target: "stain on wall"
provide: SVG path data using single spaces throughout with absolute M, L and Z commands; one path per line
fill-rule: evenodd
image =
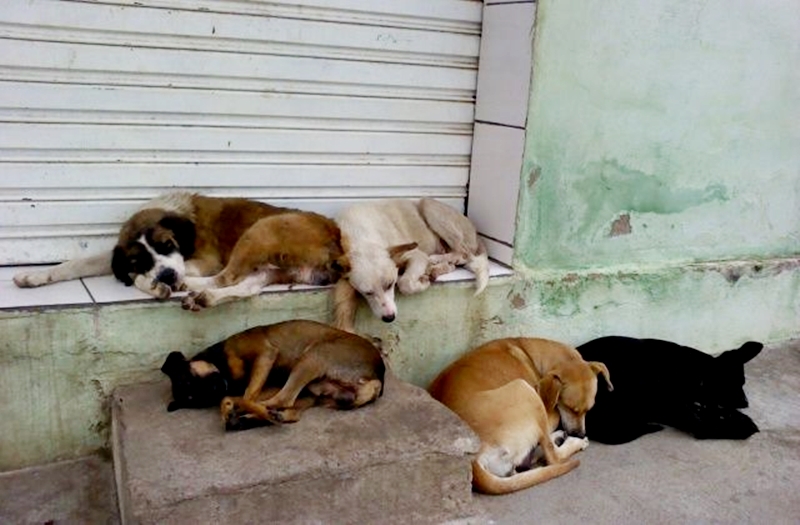
M 533 269 L 592 269 L 634 264 L 664 265 L 743 258 L 788 257 L 800 252 L 800 88 L 800 3 L 787 1 L 764 4 L 743 0 L 678 3 L 662 0 L 635 3 L 623 0 L 588 0 L 578 9 L 566 2 L 543 0 L 538 4 L 532 85 L 522 174 L 528 183 L 535 172 L 535 186 L 522 184 L 516 242 L 518 263 Z

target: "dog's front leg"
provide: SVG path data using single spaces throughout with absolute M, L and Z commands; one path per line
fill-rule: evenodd
M 183 299 L 182 304 L 183 309 L 194 311 L 199 311 L 205 308 L 212 307 L 225 302 L 229 302 L 236 299 L 250 297 L 258 294 L 265 285 L 269 284 L 271 275 L 269 271 L 263 271 L 249 275 L 236 284 L 222 288 L 209 288 L 199 293 L 191 292 Z
M 134 278 L 134 286 L 141 291 L 158 299 L 163 300 L 168 299 L 171 295 L 172 291 L 170 286 L 156 280 L 152 280 L 144 275 L 140 274 Z
M 418 293 L 426 290 L 430 285 L 430 278 L 428 272 L 429 259 L 427 254 L 418 249 L 410 250 L 404 257 L 405 270 L 398 280 L 397 285 L 401 294 L 408 295 Z
M 278 350 L 269 342 L 265 342 L 266 349 L 253 363 L 249 382 L 243 397 L 247 401 L 252 401 L 256 399 L 262 390 L 265 384 L 272 367 L 278 354 Z

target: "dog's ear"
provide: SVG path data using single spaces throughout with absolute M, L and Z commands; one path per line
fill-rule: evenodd
M 596 374 L 602 374 L 607 386 L 609 391 L 613 391 L 614 388 L 610 380 L 610 374 L 605 364 L 599 362 L 593 361 L 588 363 L 591 370 Z
M 194 253 L 196 237 L 196 229 L 194 223 L 190 220 L 184 217 L 177 215 L 167 215 L 158 222 L 159 226 L 172 232 L 172 236 L 177 245 L 182 256 L 187 260 Z
M 403 257 L 407 252 L 416 249 L 419 243 L 413 242 L 394 246 L 388 248 L 388 251 L 391 258 L 398 266 L 402 263 Z
M 725 352 L 716 357 L 724 361 L 734 361 L 743 364 L 751 360 L 760 353 L 763 347 L 763 344 L 759 342 L 749 341 L 744 344 L 738 349 Z
M 330 263 L 331 269 L 340 274 L 341 275 L 345 275 L 349 273 L 351 268 L 350 264 L 349 259 L 345 254 L 341 256 L 336 258 Z
M 113 273 L 116 278 L 127 286 L 133 285 L 134 283 L 130 276 L 131 268 L 124 248 L 118 245 L 114 248 L 112 256 L 112 263 L 111 265 Z
M 171 377 L 177 373 L 182 367 L 184 367 L 187 361 L 185 357 L 181 352 L 173 351 L 168 356 L 161 368 L 161 371 L 168 376 Z
M 551 372 L 545 375 L 539 382 L 538 392 L 547 412 L 550 413 L 554 410 L 558 402 L 561 390 L 562 390 L 562 383 L 557 374 Z

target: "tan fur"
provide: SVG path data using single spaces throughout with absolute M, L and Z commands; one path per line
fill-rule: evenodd
M 509 338 L 492 341 L 473 350 L 447 367 L 432 383 L 429 389 L 431 395 L 459 415 L 481 438 L 481 447 L 473 464 L 473 483 L 476 490 L 491 494 L 502 494 L 529 487 L 565 473 L 577 466 L 579 462 L 568 458 L 587 446 L 584 421 L 585 414 L 593 405 L 597 387 L 597 373 L 603 373 L 609 383 L 608 370 L 600 363 L 586 363 L 574 348 L 554 341 L 532 338 Z M 532 452 L 538 445 L 546 465 L 517 473 L 517 468 L 528 466 Z M 569 436 L 559 448 L 553 443 L 553 435 L 560 422 Z
M 314 321 L 296 320 L 253 328 L 230 337 L 223 346 L 230 371 L 250 368 L 250 379 L 246 390 L 242 398 L 226 397 L 221 404 L 222 418 L 228 424 L 242 417 L 252 417 L 276 423 L 297 422 L 301 412 L 311 404 L 298 404 L 298 398 L 305 387 L 314 396 L 326 398 L 325 405 L 343 408 L 357 408 L 376 400 L 383 391 L 384 365 L 379 350 L 366 339 Z M 282 389 L 266 397 L 261 394 L 272 368 L 292 369 Z
M 260 219 L 244 232 L 234 247 L 225 267 L 217 274 L 207 279 L 186 279 L 185 284 L 192 292 L 183 301 L 183 307 L 194 311 L 234 299 L 254 295 L 266 285 L 284 283 L 319 284 L 334 282 L 348 269 L 348 263 L 341 246 L 339 230 L 333 221 L 320 215 L 307 212 L 287 212 Z
M 337 218 L 351 270 L 347 277 L 350 285 L 358 294 L 342 289 L 335 300 L 335 317 L 338 328 L 353 331 L 358 295 L 362 295 L 375 315 L 388 323 L 398 315 L 394 297 L 396 287 L 401 294 L 414 294 L 426 290 L 437 277 L 453 270 L 458 266 L 465 266 L 476 273 L 476 295 L 484 289 L 488 281 L 488 257 L 474 227 L 468 219 L 449 206 L 431 199 L 413 200 L 396 199 L 357 204 L 345 209 Z

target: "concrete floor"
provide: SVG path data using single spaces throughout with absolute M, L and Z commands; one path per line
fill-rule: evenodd
M 800 340 L 795 343 L 768 347 L 746 367 L 747 379 L 746 389 L 752 406 L 746 412 L 760 425 L 761 431 L 746 441 L 699 441 L 669 429 L 621 446 L 609 446 L 593 443 L 581 456 L 582 464 L 577 470 L 538 487 L 506 496 L 476 496 L 476 502 L 484 512 L 482 522 L 504 524 L 541 523 L 545 524 L 578 523 L 607 524 L 715 523 L 800 524 Z M 0 475 L 0 523 L 118 523 L 110 462 L 100 456 Z

